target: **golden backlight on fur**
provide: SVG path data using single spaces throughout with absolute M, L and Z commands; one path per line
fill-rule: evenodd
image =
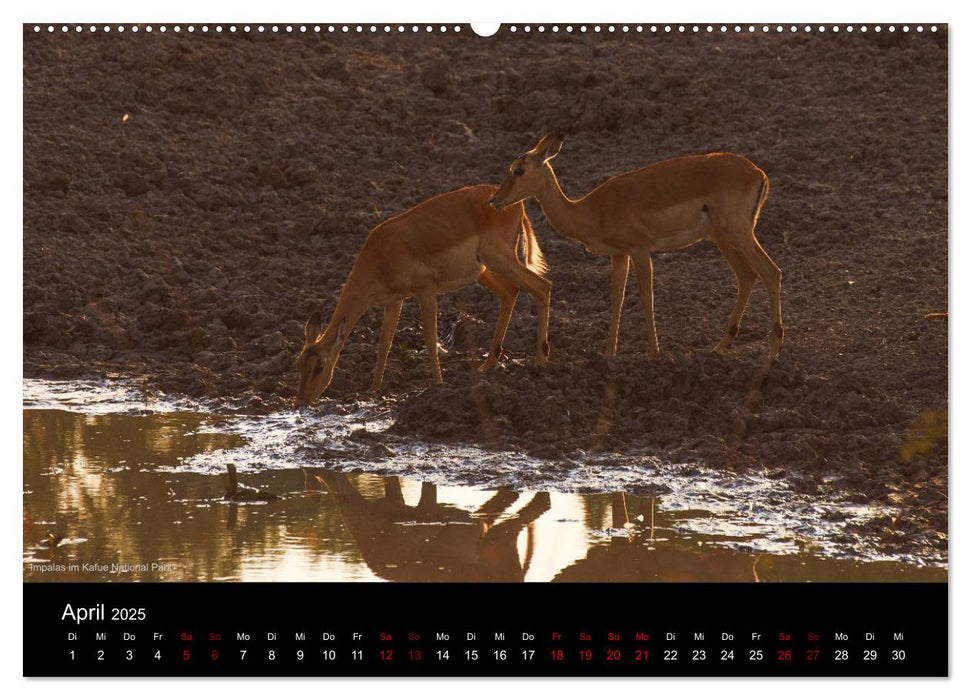
M 423 336 L 434 382 L 443 381 L 438 358 L 437 297 L 478 281 L 492 290 L 499 298 L 500 310 L 489 353 L 481 368 L 495 367 L 503 352 L 502 344 L 520 289 L 532 295 L 537 306 L 536 360 L 546 364 L 550 350 L 547 340 L 551 285 L 541 274 L 548 269 L 523 205 L 519 204 L 499 212 L 488 203 L 497 190 L 494 186 L 478 185 L 440 195 L 380 224 L 368 235 L 344 285 L 329 324 L 322 330 L 320 314 L 314 313 L 306 323 L 304 344 L 297 360 L 299 383 L 296 405 L 312 404 L 328 387 L 345 340 L 363 314 L 374 305 L 384 307 L 372 387 L 376 391 L 383 382 L 385 366 L 404 299 L 414 296 L 419 303 Z
M 551 225 L 564 235 L 580 242 L 593 254 L 612 257 L 611 304 L 612 312 L 605 353 L 616 355 L 621 313 L 630 263 L 634 261 L 640 299 L 647 323 L 647 350 L 653 357 L 660 354 L 654 319 L 652 252 L 676 250 L 706 239 L 713 242 L 733 270 L 737 283 L 736 303 L 717 351 L 729 348 L 738 332 L 739 324 L 756 280 L 761 279 L 768 293 L 770 309 L 770 352 L 773 357 L 780 351 L 784 336 L 781 307 L 781 272 L 755 238 L 754 228 L 769 191 L 769 180 L 763 171 L 742 156 L 721 153 L 675 158 L 614 177 L 577 200 L 571 200 L 562 192 L 550 162 L 561 149 L 562 137 L 548 133 L 535 147 L 515 160 L 491 203 L 499 209 L 532 196 L 538 201 Z
M 297 406 L 309 404 L 316 400 L 330 384 L 340 347 L 344 340 L 344 327 L 339 325 L 337 332 L 327 340 L 322 339 L 320 330 L 321 322 L 319 312 L 314 312 L 305 325 L 304 345 L 297 359 L 297 367 L 299 378 L 299 385 L 296 400 Z

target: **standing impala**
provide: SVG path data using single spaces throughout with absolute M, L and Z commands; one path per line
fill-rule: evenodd
M 315 311 L 306 323 L 304 344 L 297 361 L 300 382 L 296 400 L 297 406 L 313 402 L 330 384 L 336 362 L 349 333 L 364 313 L 373 306 L 384 306 L 372 389 L 381 387 L 386 362 L 404 298 L 416 297 L 420 306 L 421 325 L 434 382 L 442 382 L 438 357 L 437 296 L 466 286 L 477 280 L 499 296 L 500 309 L 488 356 L 481 369 L 495 366 L 503 351 L 502 344 L 520 288 L 536 299 L 537 317 L 536 361 L 543 365 L 548 361 L 549 347 L 547 340 L 551 285 L 541 274 L 548 269 L 523 205 L 497 212 L 489 203 L 497 188 L 490 185 L 476 185 L 437 196 L 381 223 L 369 233 L 346 281 L 328 326 L 321 333 L 321 317 Z M 517 256 L 517 241 L 521 244 L 524 262 Z
M 640 300 L 646 317 L 648 353 L 654 357 L 660 354 L 654 318 L 652 252 L 684 248 L 708 237 L 729 263 L 737 279 L 737 299 L 725 332 L 716 350 L 728 349 L 734 339 L 757 276 L 767 289 L 770 308 L 770 355 L 777 355 L 783 343 L 781 304 L 781 272 L 755 238 L 754 228 L 769 191 L 769 180 L 763 171 L 742 156 L 724 153 L 675 158 L 611 178 L 578 200 L 570 200 L 562 191 L 549 161 L 559 152 L 563 138 L 548 133 L 532 149 L 511 163 L 508 175 L 491 201 L 497 209 L 533 196 L 538 201 L 551 225 L 562 234 L 583 244 L 590 253 L 612 257 L 611 303 L 612 313 L 605 354 L 616 355 L 621 314 L 630 260 L 635 265 Z

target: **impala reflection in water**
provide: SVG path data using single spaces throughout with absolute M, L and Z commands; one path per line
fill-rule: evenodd
M 536 493 L 516 511 L 510 512 L 512 506 L 520 501 L 520 495 L 511 491 L 498 491 L 473 510 L 440 503 L 436 485 L 423 482 L 417 503 L 412 506 L 406 505 L 399 477 L 383 477 L 384 493 L 379 499 L 364 498 L 346 475 L 326 470 L 306 470 L 309 477 L 324 485 L 333 494 L 342 518 L 355 540 L 367 565 L 376 573 L 392 581 L 430 582 L 435 581 L 523 581 L 530 566 L 535 545 L 534 530 L 527 527 L 550 509 L 550 495 L 544 492 Z M 518 542 L 521 532 L 526 534 L 526 553 L 520 558 Z
M 240 474 L 240 487 L 274 495 L 275 499 L 227 501 L 226 462 L 245 440 L 231 433 L 211 431 L 219 419 L 199 413 L 162 413 L 151 415 L 83 414 L 60 410 L 24 410 L 24 577 L 32 581 L 657 581 L 945 580 L 947 569 L 831 558 L 813 553 L 811 544 L 796 552 L 740 519 L 703 511 L 665 510 L 663 498 L 627 494 L 488 491 L 363 473 L 345 474 L 323 468 L 270 467 Z

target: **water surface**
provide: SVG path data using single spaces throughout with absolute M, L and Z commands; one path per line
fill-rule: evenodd
M 145 402 L 124 388 L 30 380 L 25 382 L 24 437 L 24 574 L 26 580 L 89 581 L 934 581 L 946 580 L 946 568 L 932 558 L 885 560 L 849 525 L 886 513 L 885 509 L 797 496 L 776 479 L 722 474 L 696 466 L 666 465 L 604 454 L 584 464 L 552 464 L 509 453 L 381 440 L 388 418 L 363 409 L 342 416 L 284 413 L 267 416 L 216 415 L 186 403 L 159 398 Z M 227 499 L 229 463 L 237 469 L 245 500 Z M 491 489 L 465 484 L 474 478 L 491 483 Z

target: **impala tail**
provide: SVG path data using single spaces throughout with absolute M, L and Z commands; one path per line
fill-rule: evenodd
M 762 208 L 769 194 L 770 186 L 768 177 L 764 172 L 760 170 L 760 173 L 762 177 L 762 183 L 758 199 L 754 207 L 752 220 L 754 227 L 757 222 Z
M 537 274 L 541 275 L 548 272 L 549 268 L 544 255 L 541 249 L 533 228 L 524 207 L 523 207 L 521 223 L 522 232 L 520 240 L 521 252 L 524 263 L 528 269 Z

